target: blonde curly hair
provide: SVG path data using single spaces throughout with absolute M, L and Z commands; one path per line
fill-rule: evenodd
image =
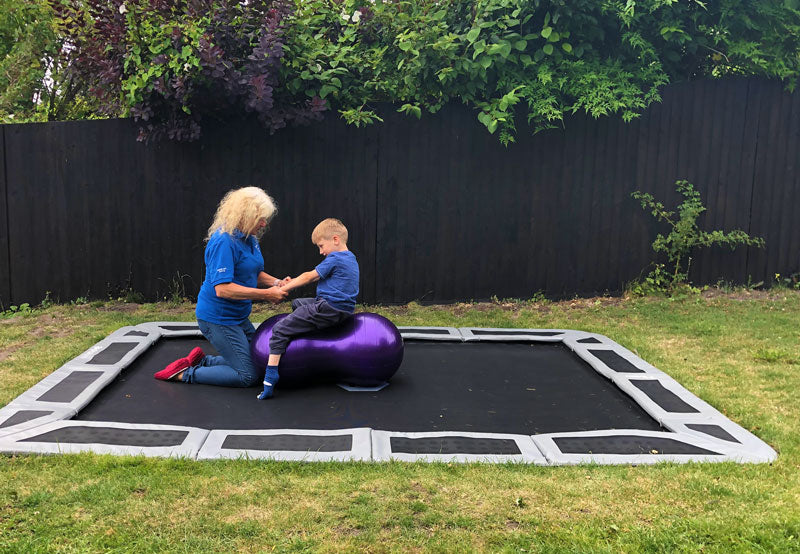
M 263 234 L 265 228 L 253 232 L 258 222 L 263 218 L 268 223 L 278 210 L 273 200 L 263 189 L 256 187 L 245 187 L 232 190 L 225 194 L 218 206 L 212 223 L 208 230 L 206 241 L 210 239 L 213 234 L 218 231 L 231 234 L 237 229 L 246 234 L 253 234 L 260 238 Z

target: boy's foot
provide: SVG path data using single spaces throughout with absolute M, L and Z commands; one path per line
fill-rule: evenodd
M 178 380 L 182 377 L 182 373 L 188 368 L 199 364 L 204 357 L 203 349 L 196 347 L 185 357 L 178 359 L 171 363 L 162 370 L 154 374 L 154 378 L 160 380 Z
M 274 391 L 274 386 L 279 382 L 279 375 L 277 369 L 274 369 L 268 365 L 263 382 L 264 390 L 256 397 L 260 400 L 272 398 Z

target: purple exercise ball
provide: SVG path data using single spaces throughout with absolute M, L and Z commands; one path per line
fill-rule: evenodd
M 345 322 L 333 327 L 303 335 L 292 340 L 281 358 L 279 371 L 280 377 L 279 386 L 296 386 L 322 381 L 333 381 L 355 386 L 372 387 L 388 382 L 402 363 L 404 349 L 403 340 L 396 326 L 386 318 L 374 313 L 357 313 Z M 254 364 L 261 369 L 266 369 L 269 353 L 269 343 L 274 325 L 289 314 L 279 314 L 266 320 L 259 325 L 251 342 L 251 354 Z

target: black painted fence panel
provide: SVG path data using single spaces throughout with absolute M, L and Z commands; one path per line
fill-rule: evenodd
M 230 187 L 261 185 L 275 197 L 279 210 L 262 242 L 267 271 L 282 276 L 307 270 L 320 261 L 309 232 L 322 217 L 338 216 L 350 227 L 350 248 L 358 255 L 362 269 L 361 302 L 441 302 L 498 297 L 529 297 L 540 291 L 554 297 L 619 291 L 656 257 L 650 246 L 657 232 L 667 232 L 629 196 L 635 190 L 647 191 L 670 207 L 680 201 L 673 182 L 685 178 L 696 185 L 708 210 L 700 219 L 701 229 L 741 229 L 767 240 L 766 250 L 710 248 L 692 260 L 691 279 L 696 283 L 767 281 L 800 270 L 800 226 L 795 224 L 800 203 L 800 95 L 786 93 L 779 83 L 755 80 L 685 82 L 665 88 L 662 101 L 628 124 L 617 118 L 570 117 L 563 128 L 530 135 L 519 117 L 517 142 L 506 148 L 484 130 L 470 109 L 456 104 L 418 120 L 383 109 L 385 123 L 358 130 L 333 117 L 308 127 L 284 129 L 271 136 L 253 122 L 234 123 L 207 131 L 199 143 L 145 145 L 135 142 L 136 124 L 127 120 L 95 121 L 3 126 L 0 184 L 0 300 L 3 304 L 40 301 L 47 292 L 63 301 L 81 296 L 104 298 L 133 290 L 155 299 L 176 293 L 196 294 L 203 277 L 203 240 L 217 202 Z
M 8 215 L 8 207 L 5 162 L 5 129 L 0 127 L 0 309 L 4 310 L 8 309 L 11 296 L 10 289 L 10 267 Z

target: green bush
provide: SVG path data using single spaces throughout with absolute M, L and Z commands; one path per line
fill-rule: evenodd
M 652 245 L 653 251 L 665 253 L 671 268 L 665 268 L 664 264 L 654 264 L 654 268 L 645 279 L 631 287 L 632 292 L 646 294 L 654 292 L 668 292 L 688 283 L 688 275 L 691 263 L 691 253 L 695 248 L 721 245 L 730 247 L 732 250 L 741 245 L 752 246 L 763 248 L 765 244 L 763 238 L 753 238 L 741 230 L 734 230 L 726 233 L 720 230 L 710 231 L 701 231 L 697 224 L 697 219 L 706 209 L 693 185 L 685 180 L 680 180 L 675 182 L 677 191 L 684 197 L 684 201 L 677 207 L 677 213 L 667 210 L 662 203 L 655 201 L 652 195 L 638 191 L 631 193 L 633 197 L 660 222 L 669 224 L 670 232 L 666 235 L 658 234 Z
M 473 107 L 480 122 L 504 143 L 515 140 L 515 113 L 521 110 L 534 132 L 562 124 L 565 114 L 581 111 L 597 117 L 618 113 L 625 121 L 638 116 L 650 103 L 660 100 L 659 88 L 669 82 L 702 76 L 759 75 L 782 79 L 793 89 L 800 69 L 800 16 L 796 0 L 722 0 L 715 2 L 663 0 L 414 0 L 299 0 L 295 2 L 214 0 L 155 2 L 148 0 L 60 0 L 61 27 L 74 45 L 72 62 L 77 78 L 103 85 L 95 87 L 119 112 L 132 113 L 142 121 L 145 134 L 158 129 L 177 139 L 196 139 L 204 116 L 220 117 L 254 111 L 271 131 L 290 121 L 307 121 L 323 109 L 333 109 L 357 126 L 378 120 L 371 106 L 379 102 L 393 102 L 401 112 L 418 117 L 455 100 Z

